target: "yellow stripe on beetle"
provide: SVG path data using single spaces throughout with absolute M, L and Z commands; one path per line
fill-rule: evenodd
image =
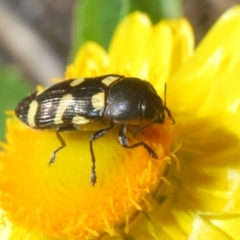
M 73 99 L 73 95 L 72 94 L 68 94 L 64 96 L 63 96 L 59 103 L 57 107 L 56 116 L 55 114 L 54 122 L 55 124 L 59 124 L 63 123 L 62 117 L 64 114 L 64 113 L 68 107 L 72 104 Z
M 27 117 L 27 121 L 30 127 L 35 127 L 36 125 L 35 121 L 35 117 L 37 112 L 38 106 L 38 102 L 35 100 L 30 103 L 28 112 Z

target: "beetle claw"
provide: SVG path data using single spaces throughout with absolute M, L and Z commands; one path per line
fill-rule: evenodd
M 49 162 L 49 166 L 55 162 L 55 152 L 53 152 Z
M 151 152 L 148 153 L 150 154 L 152 158 L 158 159 L 157 155 L 152 149 Z

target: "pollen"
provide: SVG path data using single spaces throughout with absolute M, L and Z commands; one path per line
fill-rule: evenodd
M 63 133 L 62 135 L 68 146 L 57 155 L 56 162 L 49 167 L 48 163 L 52 152 L 59 144 L 54 132 L 35 131 L 23 126 L 19 121 L 13 117 L 8 119 L 7 125 L 8 129 L 8 145 L 2 145 L 4 149 L 1 153 L 1 174 L 6 177 L 0 179 L 0 186 L 2 193 L 0 197 L 1 204 L 9 220 L 16 225 L 34 232 L 40 232 L 50 236 L 55 236 L 59 238 L 78 237 L 90 238 L 106 234 L 111 236 L 118 235 L 119 229 L 128 229 L 132 222 L 132 218 L 140 211 L 144 205 L 151 207 L 146 200 L 147 194 L 157 188 L 162 180 L 164 170 L 170 162 L 165 160 L 171 155 L 170 148 L 172 137 L 171 131 L 172 121 L 168 121 L 163 125 L 154 125 L 139 132 L 133 136 L 129 134 L 129 143 L 143 141 L 156 151 L 159 160 L 151 158 L 145 148 L 124 149 L 117 140 L 118 132 L 117 127 L 103 138 L 96 140 L 94 144 L 96 159 L 97 182 L 94 187 L 90 183 L 91 159 L 89 151 L 89 140 L 91 132 L 77 132 Z M 135 130 L 128 128 L 128 133 Z M 20 136 L 24 136 L 24 142 Z

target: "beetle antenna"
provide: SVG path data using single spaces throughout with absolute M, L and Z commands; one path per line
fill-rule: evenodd
M 139 128 L 132 132 L 132 136 L 133 135 L 142 130 L 156 123 L 152 122 Z
M 168 109 L 166 105 L 166 101 L 167 97 L 166 98 L 167 94 L 167 85 L 165 81 L 164 97 L 164 108 L 167 112 L 168 116 L 172 119 L 172 124 L 175 124 L 175 121 L 171 114 L 170 110 Z

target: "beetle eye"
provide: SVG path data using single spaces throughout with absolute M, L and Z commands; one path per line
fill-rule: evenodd
M 141 104 L 141 114 L 142 118 L 152 122 L 161 123 L 165 122 L 164 121 L 164 109 L 162 101 L 160 97 L 156 94 L 152 92 L 148 93 L 150 94 L 147 94 Z

